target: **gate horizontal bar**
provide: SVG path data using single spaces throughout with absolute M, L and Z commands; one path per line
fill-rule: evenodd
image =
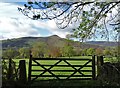
M 73 67 L 71 66 L 76 67 L 81 67 L 84 65 L 42 65 L 32 64 L 32 66 L 49 66 L 62 67 Z M 83 67 L 92 67 L 92 65 L 87 65 L 85 66 Z
M 74 72 L 76 70 L 51 70 L 49 71 L 56 72 Z M 86 72 L 92 72 L 92 70 L 81 70 L 79 71 Z M 46 70 L 32 70 L 30 71 L 36 72 L 34 71 L 39 72 L 41 71 L 41 72 Z
M 92 78 L 71 78 L 69 79 L 59 79 L 59 81 L 67 81 L 70 82 L 68 81 L 79 80 L 92 80 Z M 36 82 L 39 81 L 39 82 L 42 81 L 56 81 L 56 79 L 47 79 L 39 80 L 40 79 L 36 80 Z M 58 81 L 58 80 L 57 79 L 57 81 Z
M 80 61 L 87 60 L 91 60 L 92 62 L 92 59 L 82 58 L 33 58 L 31 59 L 38 60 L 82 60 Z
M 31 77 L 37 77 L 35 76 L 40 77 L 56 77 L 54 76 L 61 77 L 70 77 L 68 76 L 73 77 L 92 77 L 92 75 L 71 75 L 73 76 L 67 75 L 54 75 L 56 76 L 50 75 L 41 75 L 43 76 L 35 75 L 31 75 Z

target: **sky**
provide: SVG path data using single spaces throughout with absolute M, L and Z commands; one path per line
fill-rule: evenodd
M 8 2 L 6 3 L 0 2 L 0 39 L 9 39 L 13 38 L 26 37 L 28 36 L 41 37 L 53 35 L 57 35 L 63 38 L 65 38 L 66 35 L 70 33 L 70 29 L 73 29 L 69 27 L 65 29 L 59 29 L 56 25 L 54 21 L 55 20 L 50 20 L 46 21 L 42 20 L 32 20 L 25 16 L 20 12 L 18 11 L 17 7 L 21 7 L 22 9 L 23 5 L 20 5 L 22 4 L 15 2 L 17 3 L 10 2 L 9 4 Z
M 70 33 L 71 29 L 73 29 L 77 24 L 70 25 L 70 26 L 64 29 L 59 29 L 56 25 L 54 21 L 55 20 L 46 20 L 48 21 L 42 20 L 34 20 L 30 19 L 22 14 L 22 13 L 18 11 L 17 7 L 19 7 L 23 8 L 24 3 L 18 2 L 16 1 L 20 1 L 18 0 L 15 1 L 17 2 L 13 2 L 13 0 L 1 0 L 0 5 L 0 40 L 7 39 L 17 38 L 24 37 L 31 37 L 29 36 L 38 37 L 42 37 L 54 35 L 58 35 L 59 37 L 63 38 L 67 37 L 65 36 Z M 100 38 L 96 39 L 101 41 L 101 39 Z M 25 0 L 20 0 L 22 1 L 27 1 Z

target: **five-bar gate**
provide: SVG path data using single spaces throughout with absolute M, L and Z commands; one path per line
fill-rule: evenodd
M 33 58 L 31 54 L 30 56 L 29 65 L 28 78 L 28 82 L 32 82 L 36 80 L 54 80 L 52 79 L 59 80 L 86 80 L 95 79 L 96 75 L 95 62 L 95 56 L 91 56 L 93 57 L 90 59 L 84 58 L 80 59 L 76 58 Z

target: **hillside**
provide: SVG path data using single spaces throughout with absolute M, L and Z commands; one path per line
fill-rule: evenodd
M 108 47 L 106 46 L 113 47 L 114 47 L 118 45 L 118 43 L 117 42 L 105 41 L 89 41 L 85 43 L 90 44 L 92 44 L 102 46 Z
M 14 39 L 2 40 L 2 48 L 4 49 L 8 47 L 13 47 L 17 48 L 24 47 L 31 47 L 31 45 L 37 42 L 45 42 L 47 45 L 52 46 L 62 47 L 69 41 L 66 41 L 66 39 L 58 37 L 60 36 L 55 35 L 47 37 L 28 37 L 16 38 Z M 99 47 L 104 48 L 106 46 L 111 46 L 111 43 L 103 42 L 92 41 L 84 43 L 81 43 L 77 41 L 74 41 L 70 40 L 69 43 L 75 48 L 83 48 L 81 49 L 86 48 L 90 48 L 88 47 L 97 48 Z M 114 46 L 117 44 L 114 42 L 112 42 L 112 46 Z
M 15 48 L 24 47 L 31 47 L 31 45 L 37 42 L 45 42 L 46 44 L 55 46 L 62 47 L 60 46 L 64 44 L 66 40 L 61 38 L 56 35 L 52 35 L 54 36 L 44 37 L 24 37 L 12 39 L 4 40 L 2 40 L 2 46 L 3 48 L 12 47 L 17 47 Z

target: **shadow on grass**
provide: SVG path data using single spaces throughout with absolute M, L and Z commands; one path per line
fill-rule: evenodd
M 57 80 L 43 81 L 38 80 L 33 83 L 21 84 L 20 82 L 10 81 L 3 82 L 3 84 L 2 88 L 18 88 L 16 87 L 21 88 L 40 88 L 38 87 L 45 88 L 54 88 L 52 87 L 59 88 L 69 88 L 67 87 L 78 88 L 82 87 L 86 88 L 100 86 L 102 85 L 97 81 L 95 80 Z
M 120 88 L 120 86 L 110 86 L 110 84 L 106 84 L 99 82 L 101 81 L 95 80 L 57 80 L 43 81 L 38 80 L 32 83 L 21 84 L 20 82 L 10 81 L 6 81 L 6 84 L 5 81 L 2 87 L 3 88 L 82 88 L 80 87 L 87 88 L 94 88 L 98 87 L 102 88 L 100 87 L 111 88 Z
M 77 87 L 75 88 L 84 87 L 96 86 L 100 85 L 95 81 L 91 80 L 90 81 L 86 80 L 58 80 L 60 81 L 56 80 L 53 80 L 49 81 L 37 81 L 32 84 L 31 83 L 31 87 L 36 87 L 34 86 L 38 87 L 36 86 L 49 87 L 55 87 L 59 88 L 57 87 L 61 88 L 74 87 L 72 88 Z

